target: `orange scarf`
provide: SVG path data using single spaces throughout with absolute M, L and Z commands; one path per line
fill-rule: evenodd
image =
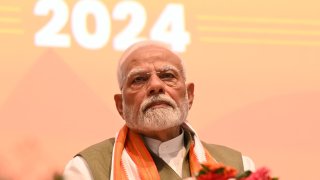
M 147 180 L 151 179 L 156 180 L 161 180 L 155 164 L 151 155 L 145 145 L 140 135 L 132 131 L 125 125 L 118 133 L 116 137 L 115 143 L 113 148 L 112 167 L 110 180 L 114 180 L 139 179 L 143 180 Z M 194 176 L 200 171 L 202 163 L 207 163 L 214 164 L 218 163 L 215 160 L 202 145 L 200 141 L 191 127 L 188 123 L 184 123 L 182 126 L 185 130 L 193 132 L 194 136 L 190 147 L 189 156 L 190 167 L 191 175 Z

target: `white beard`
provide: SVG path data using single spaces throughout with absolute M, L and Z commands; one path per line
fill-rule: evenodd
M 123 102 L 124 112 L 124 118 L 128 127 L 140 131 L 159 131 L 163 130 L 180 125 L 186 121 L 187 113 L 188 115 L 189 106 L 187 92 L 185 98 L 181 102 L 181 107 L 179 108 L 174 100 L 170 97 L 166 95 L 162 94 L 150 97 L 142 102 L 139 112 L 137 120 L 134 119 L 133 108 L 126 106 Z M 144 109 L 150 104 L 158 101 L 162 101 L 168 103 L 169 105 L 165 107 L 156 108 L 152 108 Z

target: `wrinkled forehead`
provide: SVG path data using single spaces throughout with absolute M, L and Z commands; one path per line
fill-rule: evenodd
M 125 74 L 129 71 L 134 68 L 138 68 L 144 66 L 155 66 L 162 67 L 170 65 L 171 66 L 175 66 L 176 68 L 177 69 L 182 70 L 182 67 L 180 58 L 174 53 L 168 49 L 161 46 L 151 45 L 147 46 L 141 47 L 130 53 L 122 63 L 120 66 L 120 70 Z
M 167 63 L 171 61 L 172 63 L 175 62 L 174 65 L 180 70 L 181 70 L 184 78 L 185 80 L 185 72 L 183 63 L 181 60 L 180 55 L 176 54 L 170 50 L 169 46 L 161 42 L 148 40 L 146 41 L 138 42 L 127 49 L 122 55 L 118 62 L 117 73 L 119 88 L 122 89 L 123 83 L 125 77 L 128 72 L 128 63 L 129 65 L 131 62 L 131 67 L 132 66 L 140 60 L 140 63 L 145 61 L 148 60 L 150 61 L 151 59 L 155 60 L 155 59 L 159 58 L 159 60 Z
M 148 47 L 161 47 L 169 50 L 169 46 L 168 45 L 158 41 L 146 40 L 147 41 L 142 41 L 134 44 L 125 50 L 125 51 L 122 55 L 118 62 L 118 66 L 121 66 L 124 62 L 128 60 L 128 56 L 129 56 L 134 52 L 137 50 L 142 49 Z

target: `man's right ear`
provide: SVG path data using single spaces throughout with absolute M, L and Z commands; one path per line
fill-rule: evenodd
M 116 106 L 116 107 L 121 117 L 124 119 L 123 114 L 123 109 L 122 98 L 122 94 L 116 94 L 114 95 L 114 99 Z

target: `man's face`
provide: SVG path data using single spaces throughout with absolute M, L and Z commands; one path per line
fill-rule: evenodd
M 161 47 L 153 46 L 147 46 L 134 51 L 123 64 L 121 67 L 123 78 L 123 84 L 122 95 L 116 95 L 115 98 L 117 106 L 119 112 L 130 128 L 137 130 L 141 132 L 146 131 L 158 131 L 181 125 L 186 119 L 189 107 L 191 107 L 193 99 L 193 84 L 186 85 L 183 73 L 183 68 L 179 59 L 177 56 L 168 50 Z

